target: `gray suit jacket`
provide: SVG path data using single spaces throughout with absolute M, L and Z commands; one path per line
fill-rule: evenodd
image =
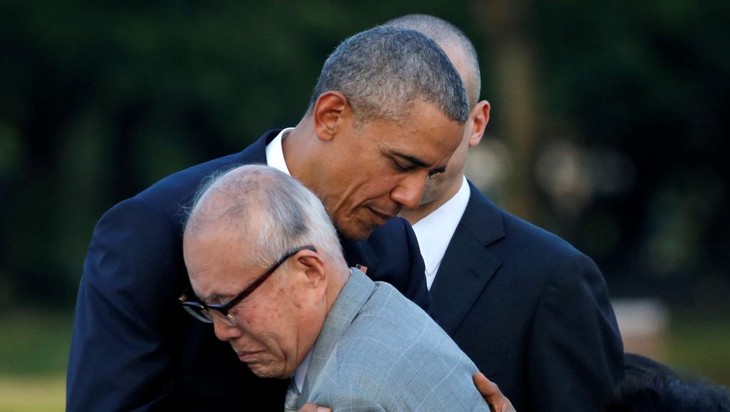
M 299 405 L 310 402 L 332 407 L 336 411 L 386 410 L 391 411 L 458 411 L 489 410 L 488 406 L 473 384 L 472 376 L 478 369 L 438 325 L 424 311 L 407 299 L 387 283 L 372 281 L 361 272 L 353 268 L 350 278 L 333 305 L 313 350 Z

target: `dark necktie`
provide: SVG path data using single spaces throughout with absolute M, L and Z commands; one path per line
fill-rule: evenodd
M 285 406 L 284 408 L 286 412 L 294 411 L 298 411 L 297 403 L 300 393 L 296 384 L 295 380 L 291 377 L 289 387 L 286 394 L 285 402 Z

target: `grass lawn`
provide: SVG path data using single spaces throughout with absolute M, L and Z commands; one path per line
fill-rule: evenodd
M 0 317 L 0 330 L 2 334 L 0 341 L 0 412 L 44 412 L 65 411 L 65 374 L 72 327 L 72 318 L 70 314 L 20 313 L 16 314 L 2 313 Z
M 692 375 L 730 388 L 730 320 L 721 314 L 709 315 L 696 315 L 688 313 L 673 315 L 668 338 L 669 342 L 667 355 L 669 363 L 676 368 L 687 372 Z
M 65 375 L 72 325 L 71 314 L 11 313 L 0 314 L 0 330 L 2 334 L 0 341 L 0 412 L 46 412 L 65 411 Z M 730 388 L 730 322 L 720 316 L 711 317 L 688 314 L 672 314 L 667 340 L 667 364 L 691 374 Z
M 64 411 L 65 403 L 65 376 L 61 374 L 59 375 L 41 375 L 25 377 L 0 377 L 0 412 L 45 412 Z

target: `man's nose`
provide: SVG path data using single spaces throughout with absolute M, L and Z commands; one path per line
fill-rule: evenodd
M 419 206 L 425 190 L 425 186 L 428 173 L 426 170 L 421 173 L 414 173 L 404 177 L 391 192 L 391 199 L 402 206 L 407 209 L 414 209 Z
M 214 332 L 218 339 L 225 342 L 236 338 L 241 336 L 241 329 L 237 326 L 231 325 L 220 319 L 216 317 L 213 318 Z

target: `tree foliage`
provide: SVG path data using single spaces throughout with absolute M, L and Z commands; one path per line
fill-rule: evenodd
M 5 0 L 0 5 L 0 307 L 21 301 L 68 307 L 73 301 L 93 225 L 106 209 L 173 171 L 216 156 L 240 150 L 269 128 L 293 125 L 303 114 L 322 62 L 337 43 L 350 34 L 405 13 L 420 12 L 438 15 L 462 27 L 479 48 L 484 86 L 482 94 L 495 108 L 486 138 L 511 142 L 502 111 L 514 94 L 500 90 L 494 64 L 500 50 L 497 41 L 518 28 L 530 43 L 532 71 L 537 75 L 530 94 L 536 97 L 535 159 L 529 159 L 539 213 L 531 218 L 564 236 L 597 259 L 614 290 L 623 292 L 667 278 L 698 296 L 727 287 L 729 261 L 728 208 L 727 126 L 723 116 L 730 100 L 729 3 L 719 0 L 644 2 L 521 1 L 520 27 L 486 27 L 500 2 L 369 2 L 303 1 L 298 2 L 84 1 L 64 2 Z M 590 199 L 569 213 L 559 208 L 536 177 L 540 157 L 559 139 L 590 152 L 611 152 L 622 160 L 621 190 L 592 190 Z M 606 182 L 608 168 L 599 168 L 593 180 Z

